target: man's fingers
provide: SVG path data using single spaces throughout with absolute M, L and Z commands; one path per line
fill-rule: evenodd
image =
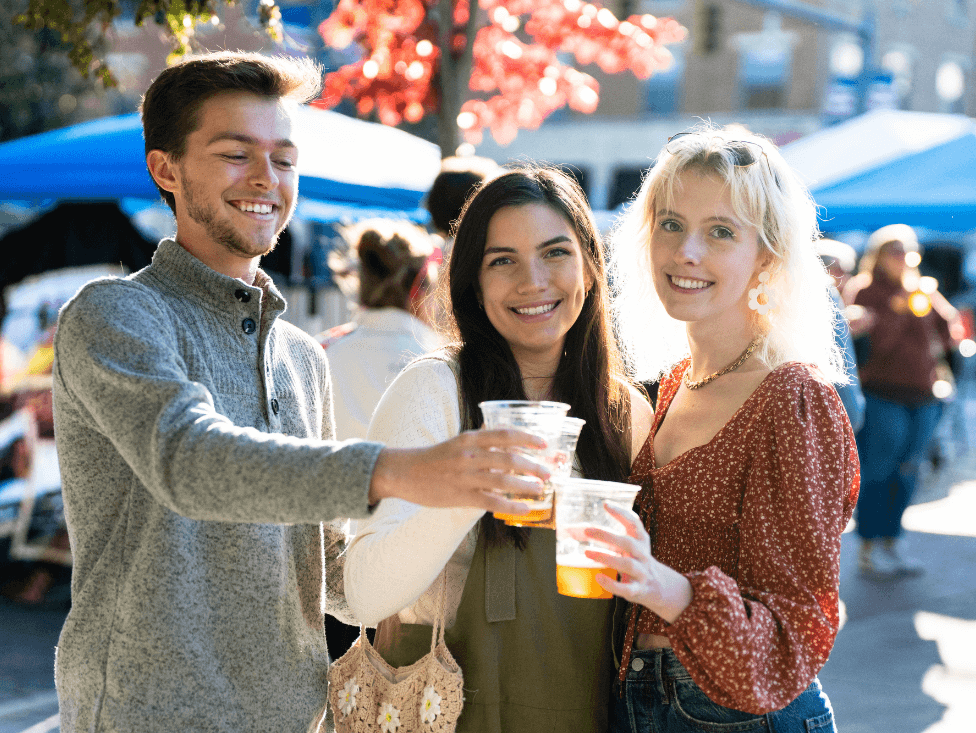
M 477 457 L 477 469 L 502 474 L 515 474 L 533 476 L 546 482 L 550 477 L 550 471 L 548 467 L 534 458 L 520 454 L 493 450 L 487 450 L 480 453 Z
M 469 431 L 467 435 L 473 436 L 474 442 L 481 447 L 492 448 L 508 451 L 520 448 L 541 450 L 547 446 L 544 439 L 527 432 L 513 429 L 496 429 L 490 430 L 482 429 L 475 431 Z
M 509 500 L 502 496 L 491 492 L 482 491 L 478 492 L 478 502 L 477 507 L 492 513 L 519 515 L 526 515 L 530 511 L 529 507 L 525 502 Z

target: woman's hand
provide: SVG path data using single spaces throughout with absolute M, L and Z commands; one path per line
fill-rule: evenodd
M 612 552 L 589 550 L 585 553 L 587 557 L 620 573 L 619 581 L 602 574 L 596 576 L 597 582 L 606 590 L 631 602 L 645 606 L 669 623 L 673 622 L 692 601 L 692 586 L 684 576 L 655 559 L 651 553 L 650 539 L 638 515 L 630 509 L 609 503 L 605 503 L 606 510 L 621 523 L 626 533 L 622 535 L 594 527 L 586 528 L 585 537 L 608 547 Z

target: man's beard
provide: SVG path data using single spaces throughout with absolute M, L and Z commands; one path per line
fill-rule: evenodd
M 185 177 L 181 176 L 181 183 L 184 193 L 187 212 L 191 219 L 202 226 L 212 240 L 222 245 L 233 253 L 249 258 L 267 255 L 274 249 L 277 244 L 280 233 L 284 228 L 275 233 L 273 237 L 266 247 L 247 241 L 227 220 L 221 221 L 213 207 L 199 201 L 196 190 Z

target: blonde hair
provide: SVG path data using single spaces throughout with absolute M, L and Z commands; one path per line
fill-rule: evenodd
M 872 233 L 866 243 L 864 252 L 859 263 L 859 273 L 867 273 L 873 276 L 881 247 L 891 242 L 901 242 L 906 252 L 919 252 L 920 248 L 916 232 L 912 227 L 904 224 L 889 224 Z
M 705 125 L 674 139 L 661 151 L 645 178 L 637 195 L 611 234 L 611 276 L 614 287 L 614 312 L 625 358 L 636 379 L 643 381 L 659 378 L 689 352 L 684 324 L 668 316 L 654 288 L 649 245 L 657 204 L 673 202 L 678 177 L 688 169 L 719 178 L 729 189 L 735 214 L 758 230 L 760 251 L 771 255 L 767 287 L 776 306 L 768 317 L 755 315 L 757 331 L 764 336 L 754 354 L 772 369 L 790 360 L 814 364 L 834 383 L 849 382 L 842 354 L 834 342 L 834 327 L 840 315 L 829 291 L 829 279 L 815 247 L 819 235 L 815 205 L 809 193 L 771 142 L 742 128 L 717 128 Z

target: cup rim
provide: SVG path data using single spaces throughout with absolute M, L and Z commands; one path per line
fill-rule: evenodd
M 490 400 L 481 402 L 477 405 L 483 410 L 487 406 L 488 408 L 505 406 L 516 409 L 529 408 L 547 411 L 554 411 L 562 410 L 567 411 L 571 407 L 567 403 L 552 401 L 512 400 Z

